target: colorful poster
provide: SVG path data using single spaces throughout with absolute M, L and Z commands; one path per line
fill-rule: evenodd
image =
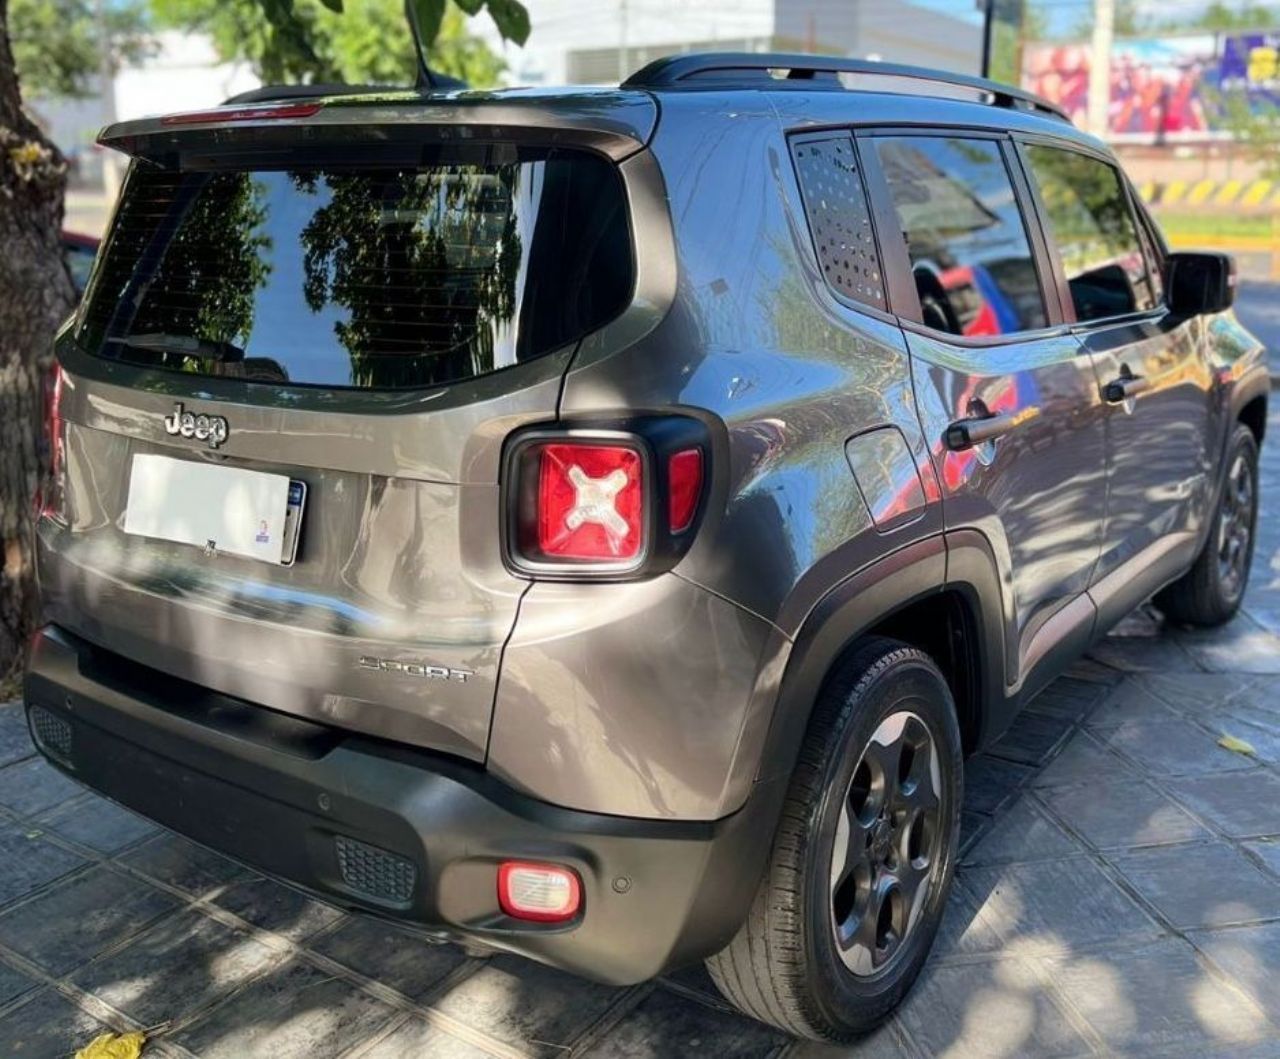
M 1252 108 L 1259 109 L 1280 105 L 1280 34 L 1276 33 L 1201 35 L 1115 41 L 1112 49 L 1108 117 L 1108 137 L 1119 142 L 1191 141 L 1226 137 L 1220 101 L 1224 92 L 1244 92 Z M 1091 49 L 1088 44 L 1031 44 L 1024 50 L 1023 85 L 1064 107 L 1078 125 L 1086 126 Z

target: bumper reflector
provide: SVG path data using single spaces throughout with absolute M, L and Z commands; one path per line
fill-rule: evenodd
M 571 919 L 578 914 L 581 903 L 581 887 L 576 873 L 569 869 L 549 864 L 509 861 L 500 864 L 498 870 L 498 896 L 501 910 L 511 918 L 539 922 L 559 922 Z

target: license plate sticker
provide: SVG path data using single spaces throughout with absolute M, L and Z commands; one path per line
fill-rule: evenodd
M 304 483 L 291 481 L 287 476 L 148 454 L 137 454 L 132 462 L 124 527 L 125 533 L 194 545 L 211 554 L 221 552 L 277 564 L 293 562 L 306 492 Z
M 300 535 L 300 530 L 307 494 L 307 484 L 302 481 L 290 479 L 284 523 L 281 564 L 288 566 L 293 564 L 296 558 Z

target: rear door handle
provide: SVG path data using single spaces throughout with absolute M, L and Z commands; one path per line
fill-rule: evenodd
M 950 451 L 963 451 L 988 441 L 996 439 L 1006 434 L 1016 427 L 1021 420 L 1017 412 L 1010 412 L 965 418 L 952 423 L 947 428 L 944 435 L 944 443 Z
M 1145 377 L 1128 375 L 1122 375 L 1116 379 L 1106 384 L 1104 391 L 1104 398 L 1108 403 L 1117 404 L 1136 396 L 1151 388 L 1151 380 Z

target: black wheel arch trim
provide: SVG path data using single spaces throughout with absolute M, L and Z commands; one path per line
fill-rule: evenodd
M 782 680 L 757 775 L 757 783 L 791 775 L 814 704 L 824 684 L 849 648 L 878 624 L 904 608 L 953 589 L 963 597 L 972 618 L 977 678 L 973 699 L 977 709 L 978 745 L 986 744 L 991 732 L 1001 730 L 1013 707 L 1005 701 L 1006 666 L 1001 582 L 995 557 L 985 537 L 976 530 L 959 530 L 918 540 L 857 571 L 828 592 L 808 614 L 797 633 Z

